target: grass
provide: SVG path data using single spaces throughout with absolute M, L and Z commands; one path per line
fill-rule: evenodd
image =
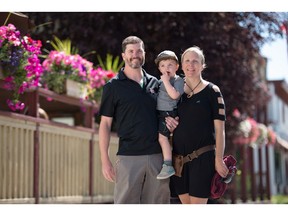
M 288 195 L 274 195 L 276 196 L 272 196 L 271 199 L 271 203 L 274 204 L 288 204 Z

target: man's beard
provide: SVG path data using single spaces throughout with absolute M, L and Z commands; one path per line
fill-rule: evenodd
M 136 69 L 140 68 L 144 65 L 145 61 L 145 58 L 139 59 L 141 58 L 136 58 L 139 60 L 137 62 L 133 62 L 134 59 L 129 59 L 129 61 L 127 62 L 130 67 L 134 69 Z

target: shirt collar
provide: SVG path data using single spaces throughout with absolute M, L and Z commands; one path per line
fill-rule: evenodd
M 119 72 L 119 80 L 124 80 L 129 78 L 125 75 L 124 70 L 124 68 L 121 68 Z M 146 80 L 147 79 L 147 75 L 145 70 L 142 68 L 143 78 L 143 80 Z

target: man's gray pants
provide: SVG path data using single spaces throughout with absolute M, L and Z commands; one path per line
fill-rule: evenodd
M 170 194 L 169 183 L 170 179 L 159 180 L 155 178 L 159 173 L 162 167 L 163 161 L 163 154 L 151 154 L 153 155 L 127 156 L 118 155 L 115 166 L 116 174 L 115 186 L 114 193 L 114 203 L 117 204 L 170 204 Z

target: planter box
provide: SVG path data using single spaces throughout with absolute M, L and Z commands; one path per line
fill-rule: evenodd
M 67 79 L 66 82 L 66 94 L 73 97 L 85 99 L 87 95 L 87 88 L 84 84 L 71 80 Z

